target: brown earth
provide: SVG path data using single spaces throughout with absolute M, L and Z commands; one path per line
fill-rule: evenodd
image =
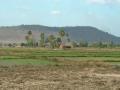
M 45 66 L 0 66 L 0 90 L 120 90 L 120 67 L 118 66 L 104 65 L 106 64 L 97 63 L 93 64 L 92 62 L 87 63 L 83 62 L 81 64 L 75 63 L 63 65 Z

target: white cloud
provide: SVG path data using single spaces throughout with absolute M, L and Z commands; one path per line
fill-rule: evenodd
M 60 15 L 61 13 L 62 12 L 58 10 L 54 10 L 50 12 L 52 13 L 50 14 L 57 16 L 55 15 Z
M 120 2 L 120 0 L 87 0 L 88 3 L 95 4 L 111 4 Z

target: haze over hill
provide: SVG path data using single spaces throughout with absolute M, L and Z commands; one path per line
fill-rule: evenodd
M 25 36 L 26 36 L 28 31 L 31 30 L 33 33 L 34 37 L 38 40 L 40 39 L 40 33 L 43 32 L 47 35 L 54 34 L 54 35 L 58 35 L 59 30 L 60 32 L 61 27 L 55 27 L 51 27 L 39 25 L 22 25 L 18 26 L 8 26 L 0 27 L 0 42 L 24 42 L 25 40 Z M 63 27 L 61 28 L 64 28 L 64 31 L 69 33 L 70 38 L 73 42 L 73 40 L 76 41 L 83 41 L 83 40 L 91 43 L 92 42 L 100 42 L 98 41 L 106 42 L 113 41 L 115 43 L 120 43 L 120 37 L 115 36 L 103 31 L 98 29 L 94 27 L 88 26 L 78 26 L 72 27 L 68 26 L 70 27 Z

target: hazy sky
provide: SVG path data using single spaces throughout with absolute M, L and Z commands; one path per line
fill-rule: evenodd
M 0 26 L 12 25 L 29 24 L 37 24 L 51 26 L 82 26 L 80 25 L 89 26 L 94 26 L 99 28 L 103 30 L 119 36 L 120 36 L 120 0 L 0 0 Z

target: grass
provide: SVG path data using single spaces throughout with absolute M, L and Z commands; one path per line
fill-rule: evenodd
M 19 65 L 50 65 L 48 64 L 52 65 L 57 63 L 52 60 L 48 60 L 51 58 L 64 58 L 66 60 L 75 60 L 86 61 L 90 60 L 95 61 L 100 61 L 109 62 L 114 64 L 115 63 L 120 64 L 120 49 L 102 49 L 88 48 L 72 50 L 51 50 L 35 48 L 1 48 L 0 51 L 0 64 L 5 65 L 14 65 L 12 64 Z
M 42 60 L 28 59 L 16 59 L 18 60 L 14 59 L 7 59 L 5 60 L 0 60 L 0 65 L 10 66 L 13 65 L 35 65 L 33 66 L 42 65 L 52 65 L 57 64 L 55 62 L 46 60 Z

